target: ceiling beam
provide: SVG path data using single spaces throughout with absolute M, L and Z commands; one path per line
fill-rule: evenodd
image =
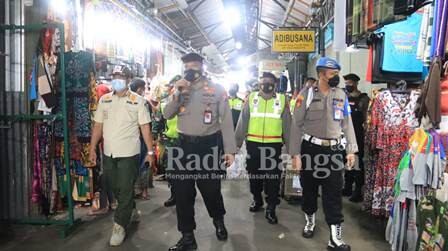
M 186 1 L 188 5 L 189 4 L 190 4 L 195 2 L 199 0 L 188 0 Z
M 261 23 L 265 25 L 271 29 L 276 29 L 276 25 L 272 23 L 266 21 L 260 18 L 261 19 L 258 19 Z
M 302 20 L 298 18 L 291 15 L 290 14 L 288 18 L 290 18 L 300 23 L 302 23 L 306 20 Z
M 295 7 L 293 7 L 292 10 L 301 14 L 305 16 L 305 17 L 308 16 L 308 15 L 309 14 L 304 11 Z
M 229 38 L 224 39 L 215 43 L 216 46 L 218 46 L 231 40 L 233 37 L 229 37 Z
M 282 4 L 278 1 L 280 0 L 272 0 L 272 1 L 282 8 L 285 12 L 286 11 L 286 7 Z
M 258 39 L 263 42 L 268 46 L 271 47 L 271 41 L 267 39 L 263 38 L 259 36 L 258 35 Z
M 159 12 L 164 13 L 171 10 L 176 9 L 178 7 L 177 4 L 171 4 L 173 5 L 169 5 L 158 9 Z
M 226 44 L 228 42 L 234 38 L 232 37 L 228 39 L 227 39 L 218 45 L 219 44 L 215 44 L 217 45 L 217 49 L 220 50 L 220 48 Z
M 206 0 L 201 0 L 196 6 L 191 9 L 191 13 L 192 11 L 194 13 L 196 9 L 202 5 Z

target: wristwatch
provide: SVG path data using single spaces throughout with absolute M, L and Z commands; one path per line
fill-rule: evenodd
M 153 151 L 149 151 L 146 153 L 150 156 L 156 155 L 155 154 L 155 152 Z

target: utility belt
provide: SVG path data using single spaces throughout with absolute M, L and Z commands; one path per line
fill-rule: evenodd
M 313 144 L 321 146 L 328 147 L 339 145 L 341 144 L 341 139 L 323 139 L 319 138 L 306 134 L 303 136 L 303 140 L 304 140 Z
M 210 135 L 204 136 L 194 136 L 182 134 L 179 134 L 179 140 L 182 142 L 192 144 L 196 144 L 214 142 L 218 143 L 220 142 L 222 137 L 220 131 Z

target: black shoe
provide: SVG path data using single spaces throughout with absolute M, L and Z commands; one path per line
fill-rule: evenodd
M 362 202 L 363 200 L 363 198 L 361 192 L 359 192 L 355 191 L 349 199 L 352 202 L 359 203 L 357 202 Z
M 185 251 L 196 250 L 197 248 L 197 244 L 193 233 L 184 233 L 182 237 L 178 242 L 177 244 L 169 248 L 168 251 Z
M 164 202 L 164 206 L 167 207 L 171 207 L 176 205 L 176 202 L 173 196 L 171 196 L 168 200 Z
M 350 197 L 352 194 L 353 193 L 351 185 L 349 188 L 349 186 L 345 186 L 342 192 L 342 196 L 346 197 Z
M 223 241 L 227 240 L 228 238 L 228 233 L 224 223 L 224 220 L 222 219 L 215 219 L 214 218 L 213 223 L 216 229 L 216 235 L 218 240 Z
M 260 211 L 260 210 L 263 206 L 263 202 L 260 203 L 260 202 L 253 201 L 249 208 L 249 211 L 252 212 L 256 212 Z
M 272 224 L 276 224 L 278 223 L 278 219 L 276 215 L 275 208 L 271 207 L 269 207 L 266 209 L 265 218 L 267 219 L 268 223 Z

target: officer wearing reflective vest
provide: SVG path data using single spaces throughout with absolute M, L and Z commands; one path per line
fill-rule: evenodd
M 165 119 L 165 129 L 162 134 L 161 142 L 165 149 L 178 146 L 178 138 L 179 136 L 177 130 L 177 126 L 178 116 L 174 116 L 173 118 L 169 119 Z M 161 106 L 162 114 L 164 111 L 168 101 L 168 94 L 174 90 L 174 84 L 179 80 L 183 78 L 179 75 L 176 75 L 168 84 L 167 89 L 163 98 Z M 170 189 L 171 194 L 169 199 L 163 203 L 165 207 L 170 207 L 175 206 L 176 202 L 174 194 L 174 189 L 171 183 L 171 179 L 168 177 L 167 179 Z M 165 150 L 162 159 L 162 163 L 163 167 L 167 170 L 168 162 L 168 155 Z
M 351 247 L 342 240 L 342 225 L 343 220 L 342 209 L 342 194 L 344 162 L 343 157 L 344 149 L 341 145 L 341 136 L 343 131 L 347 141 L 346 151 L 347 155 L 346 169 L 351 169 L 355 163 L 355 154 L 358 150 L 352 121 L 350 108 L 347 96 L 343 89 L 337 88 L 339 81 L 340 65 L 332 58 L 323 57 L 318 60 L 316 68 L 319 79 L 317 85 L 306 87 L 302 90 L 297 99 L 291 126 L 291 139 L 289 149 L 290 153 L 293 157 L 293 168 L 301 173 L 301 184 L 303 188 L 303 201 L 302 208 L 305 214 L 306 224 L 303 231 L 303 238 L 313 238 L 315 226 L 315 214 L 317 210 L 318 187 L 322 185 L 322 202 L 326 221 L 330 229 L 330 239 L 328 245 L 329 250 L 348 251 Z
M 275 210 L 279 202 L 280 177 L 282 172 L 280 155 L 281 155 L 282 146 L 288 142 L 291 116 L 288 101 L 285 95 L 274 92 L 275 88 L 276 78 L 272 73 L 265 72 L 262 76 L 259 86 L 260 91 L 250 93 L 248 100 L 244 105 L 236 130 L 236 138 L 237 146 L 241 147 L 244 140 L 246 140 L 247 154 L 247 169 L 249 174 L 250 190 L 253 196 L 253 201 L 249 209 L 252 212 L 258 212 L 264 205 L 262 194 L 263 190 L 267 196 L 267 207 L 265 213 L 265 217 L 270 224 L 276 224 L 278 221 Z
M 229 90 L 229 104 L 232 114 L 233 121 L 234 127 L 235 129 L 238 122 L 239 117 L 243 106 L 244 101 L 241 98 L 237 97 L 237 94 L 239 90 L 239 88 L 238 84 L 234 84 Z

